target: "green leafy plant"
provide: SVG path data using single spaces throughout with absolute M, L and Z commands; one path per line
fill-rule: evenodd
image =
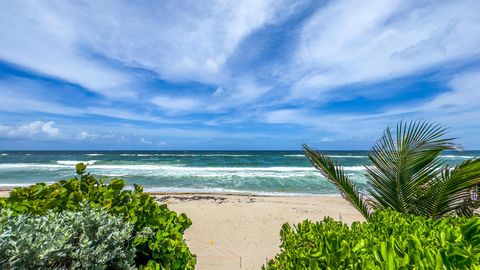
M 132 238 L 133 224 L 125 221 L 120 217 L 112 216 L 102 209 L 92 209 L 84 206 L 80 211 L 76 212 L 65 211 L 61 212 L 55 212 L 49 211 L 44 217 L 30 214 L 14 215 L 11 210 L 1 210 L 0 215 L 0 268 L 7 269 L 134 269 L 134 260 L 135 250 L 130 243 Z
M 480 269 L 480 218 L 447 217 L 442 219 L 433 219 L 419 216 L 402 214 L 391 210 L 374 212 L 369 222 L 355 222 L 350 226 L 328 217 L 322 221 L 314 223 L 307 220 L 293 227 L 285 223 L 280 231 L 281 241 L 281 252 L 262 269 L 279 269 L 404 269 Z
M 312 165 L 316 168 L 332 183 L 339 189 L 343 196 L 347 200 L 368 219 L 372 212 L 378 210 L 393 209 L 402 213 L 408 213 L 436 218 L 448 215 L 455 214 L 462 216 L 472 216 L 475 209 L 480 206 L 480 202 L 476 199 L 478 195 L 477 187 L 480 183 L 480 159 L 471 159 L 453 167 L 446 165 L 440 157 L 441 153 L 447 150 L 454 150 L 458 148 L 451 138 L 445 138 L 446 130 L 438 124 L 426 121 L 399 122 L 396 129 L 396 136 L 392 135 L 390 128 L 386 129 L 381 138 L 372 149 L 369 156 L 372 166 L 365 166 L 368 183 L 368 194 L 363 194 L 340 166 L 318 151 L 311 150 L 307 145 L 303 145 L 305 153 Z
M 18 214 L 30 213 L 38 215 L 45 215 L 50 210 L 57 211 L 78 211 L 84 202 L 93 208 L 104 208 L 111 214 L 120 216 L 134 225 L 133 232 L 135 236 L 131 243 L 137 249 L 135 260 L 137 266 L 149 269 L 163 268 L 168 269 L 193 269 L 197 260 L 190 251 L 183 238 L 183 233 L 191 224 L 191 220 L 184 214 L 179 215 L 168 209 L 166 205 L 160 205 L 148 194 L 143 191 L 143 187 L 135 185 L 133 190 L 125 190 L 125 180 L 116 178 L 110 179 L 106 178 L 98 179 L 86 172 L 86 165 L 81 163 L 76 166 L 78 177 L 60 181 L 50 185 L 40 183 L 27 187 L 13 189 L 8 198 L 0 198 L 0 208 L 7 208 Z

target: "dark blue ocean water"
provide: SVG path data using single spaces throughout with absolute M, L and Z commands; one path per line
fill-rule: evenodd
M 129 185 L 140 184 L 151 191 L 188 192 L 245 192 L 261 194 L 337 194 L 335 188 L 322 177 L 309 163 L 301 151 L 139 151 L 2 151 L 0 155 L 0 186 L 15 186 L 32 184 L 36 182 L 51 182 L 74 176 L 74 165 L 79 162 L 89 163 L 88 169 L 92 174 L 126 179 Z M 365 187 L 364 164 L 368 165 L 367 151 L 324 151 L 340 164 L 344 166 L 345 170 L 361 187 Z M 472 157 L 480 157 L 480 151 L 465 151 L 461 152 L 449 152 L 441 157 L 449 164 L 455 164 Z

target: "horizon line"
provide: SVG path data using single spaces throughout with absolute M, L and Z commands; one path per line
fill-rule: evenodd
M 218 150 L 204 150 L 182 149 L 175 150 L 149 149 L 136 149 L 132 150 L 122 149 L 90 149 L 86 150 L 82 149 L 63 149 L 59 150 L 51 149 L 24 150 L 16 149 L 14 150 L 0 149 L 0 152 L 28 152 L 51 151 L 67 151 L 90 152 L 101 151 L 105 152 L 109 151 L 110 152 L 117 152 L 121 151 L 138 152 L 161 151 L 165 152 L 184 151 L 190 151 L 205 152 L 209 151 L 212 152 L 216 151 L 227 152 L 239 152 L 268 151 L 292 151 L 303 152 L 303 150 L 283 149 L 272 149 L 268 150 L 260 149 L 233 150 L 229 149 Z M 315 149 L 321 151 L 371 151 L 371 149 Z M 450 152 L 455 152 L 476 151 L 480 151 L 480 149 L 464 149 L 460 150 L 444 150 Z

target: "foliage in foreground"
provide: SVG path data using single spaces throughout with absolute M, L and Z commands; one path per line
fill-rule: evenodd
M 437 218 L 453 214 L 461 216 L 472 216 L 475 209 L 480 206 L 480 200 L 475 199 L 479 196 L 478 189 L 480 182 L 480 159 L 471 159 L 453 167 L 446 166 L 440 155 L 446 150 L 453 150 L 458 149 L 451 138 L 445 138 L 446 130 L 437 124 L 426 121 L 412 121 L 408 123 L 402 122 L 397 125 L 396 136 L 392 135 L 390 128 L 386 129 L 381 138 L 372 149 L 369 158 L 373 166 L 365 166 L 369 192 L 368 196 L 362 193 L 345 172 L 343 168 L 318 151 L 311 150 L 308 146 L 304 145 L 305 153 L 312 164 L 317 169 L 332 183 L 338 188 L 344 197 L 368 219 L 371 213 L 377 210 L 392 209 L 399 212 Z
M 442 219 L 432 219 L 411 215 L 406 215 L 391 211 L 380 211 L 373 214 L 369 222 L 356 222 L 350 226 L 327 217 L 321 222 L 314 223 L 307 220 L 293 227 L 285 223 L 280 231 L 281 241 L 281 251 L 273 260 L 269 261 L 266 268 L 271 270 L 278 269 L 480 269 L 480 218 L 447 217 Z
M 120 217 L 111 216 L 105 210 L 86 207 L 82 211 L 74 212 L 67 211 L 61 212 L 50 212 L 43 216 L 28 214 L 13 216 L 11 210 L 1 210 L 0 215 L 0 268 L 7 269 L 133 269 L 135 250 L 130 244 L 133 225 L 125 221 Z
M 191 220 L 184 214 L 179 215 L 168 209 L 166 205 L 160 205 L 148 194 L 143 192 L 143 187 L 135 185 L 134 190 L 124 190 L 125 181 L 114 177 L 109 182 L 107 178 L 98 179 L 85 172 L 87 166 L 81 163 L 76 166 L 78 177 L 60 181 L 51 185 L 40 183 L 28 187 L 12 189 L 8 198 L 0 198 L 0 208 L 8 208 L 16 214 L 32 213 L 38 215 L 46 215 L 50 210 L 57 211 L 79 211 L 84 203 L 93 208 L 104 208 L 111 214 L 123 217 L 127 221 L 133 224 L 132 238 L 132 244 L 136 249 L 135 262 L 137 267 L 149 266 L 146 268 L 161 269 L 193 269 L 197 260 L 190 251 L 183 238 L 183 233 L 191 224 Z

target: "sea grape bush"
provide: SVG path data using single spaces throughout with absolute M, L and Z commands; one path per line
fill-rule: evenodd
M 66 211 L 60 212 L 49 212 L 43 216 L 29 214 L 13 215 L 11 210 L 1 210 L 0 215 L 0 269 L 7 269 L 134 269 L 134 261 L 135 249 L 129 244 L 132 237 L 133 225 L 119 217 L 112 216 L 102 209 L 92 209 L 85 206 L 81 211 L 75 212 Z
M 432 219 L 411 215 L 406 215 L 391 211 L 380 211 L 375 213 L 367 223 L 355 222 L 350 226 L 328 217 L 322 221 L 314 223 L 307 220 L 293 227 L 288 224 L 283 225 L 280 233 L 281 239 L 281 252 L 262 269 L 279 269 L 480 269 L 480 218 L 470 218 L 448 217 L 441 219 Z
M 103 208 L 111 214 L 120 216 L 133 224 L 133 235 L 132 244 L 136 249 L 135 263 L 139 268 L 152 269 L 193 269 L 197 259 L 190 251 L 183 238 L 183 233 L 191 224 L 191 220 L 184 214 L 177 215 L 174 211 L 169 210 L 166 205 L 160 205 L 148 194 L 144 192 L 142 186 L 135 185 L 133 190 L 125 190 L 125 181 L 117 178 L 110 179 L 106 178 L 98 179 L 86 172 L 86 165 L 79 163 L 76 167 L 78 177 L 60 181 L 50 185 L 39 183 L 28 187 L 16 188 L 11 191 L 9 198 L 0 198 L 0 208 L 8 208 L 15 214 L 31 213 L 38 215 L 44 215 L 50 211 L 79 211 L 83 203 L 93 208 Z

